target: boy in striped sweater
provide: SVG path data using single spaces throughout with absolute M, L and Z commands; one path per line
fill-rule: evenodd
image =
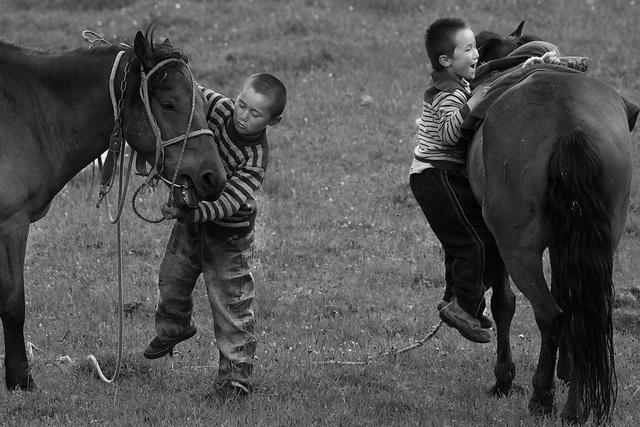
M 493 237 L 484 223 L 480 206 L 474 197 L 466 173 L 465 165 L 469 138 L 474 129 L 466 129 L 464 125 L 471 112 L 486 95 L 486 87 L 478 87 L 472 96 L 468 82 L 474 78 L 478 57 L 474 33 L 463 20 L 452 18 L 444 18 L 436 21 L 426 30 L 425 47 L 433 69 L 431 83 L 424 95 L 422 116 L 419 124 L 418 141 L 410 171 L 410 186 L 433 231 L 441 243 L 445 254 L 445 270 L 446 288 L 444 297 L 438 306 L 440 318 L 450 326 L 455 328 L 466 338 L 479 343 L 489 342 L 491 321 L 483 315 L 485 306 L 484 293 L 493 280 L 498 280 L 505 271 Z
M 248 395 L 252 389 L 250 380 L 257 340 L 254 334 L 255 322 L 252 306 L 254 295 L 254 281 L 250 270 L 251 250 L 254 238 L 254 223 L 257 209 L 255 195 L 263 181 L 267 166 L 269 150 L 265 127 L 277 124 L 280 120 L 286 104 L 286 87 L 272 74 L 261 73 L 250 76 L 244 83 L 235 101 L 206 88 L 200 87 L 204 97 L 207 117 L 227 173 L 227 184 L 218 200 L 211 202 L 200 202 L 197 208 L 187 211 L 166 205 L 162 209 L 165 219 L 176 219 L 159 271 L 159 299 L 155 318 L 156 336 L 143 351 L 147 359 L 156 359 L 171 353 L 176 344 L 195 335 L 196 329 L 192 321 L 192 292 L 199 274 L 203 274 L 214 321 L 214 332 L 219 353 L 219 369 L 214 389 L 223 397 Z

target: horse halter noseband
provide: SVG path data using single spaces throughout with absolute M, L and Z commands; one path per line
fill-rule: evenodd
M 188 139 L 194 137 L 208 134 L 213 136 L 213 132 L 207 128 L 192 131 L 191 126 L 195 110 L 196 92 L 196 84 L 191 71 L 186 62 L 178 58 L 169 58 L 159 62 L 147 73 L 141 63 L 140 72 L 141 77 L 139 91 L 150 124 L 155 136 L 155 159 L 153 167 L 149 172 L 143 172 L 141 167 L 138 168 L 141 175 L 148 176 L 147 180 L 138 190 L 150 184 L 152 180 L 160 179 L 169 185 L 171 190 L 176 187 L 183 189 L 187 187 L 176 183 Z M 185 133 L 169 139 L 163 140 L 161 131 L 151 109 L 149 97 L 149 80 L 153 74 L 171 62 L 178 62 L 183 64 L 188 71 L 192 87 L 192 95 L 190 112 Z M 125 74 L 122 81 L 120 98 L 118 100 L 115 93 L 115 78 L 120 62 L 126 50 L 120 50 L 115 58 L 109 78 L 109 89 L 114 115 L 114 131 L 111 138 L 109 151 L 116 156 L 122 151 L 122 144 L 124 140 L 121 127 L 121 116 L 126 87 L 126 81 L 129 63 L 125 67 Z M 179 159 L 171 181 L 165 178 L 161 174 L 164 164 L 164 148 L 183 141 Z M 115 160 L 113 170 L 106 173 L 111 173 L 109 181 L 101 186 L 98 205 L 110 190 L 115 174 Z M 170 199 L 172 196 L 172 191 L 170 191 Z M 129 167 L 133 159 L 131 157 Z M 133 153 L 137 156 L 135 149 Z

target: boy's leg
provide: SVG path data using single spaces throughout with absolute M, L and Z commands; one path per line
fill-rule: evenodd
M 193 336 L 197 332 L 191 321 L 192 309 L 193 309 L 192 292 L 201 270 L 200 266 L 199 225 L 195 224 L 184 224 L 176 222 L 172 230 L 159 271 L 158 287 L 159 291 L 158 301 L 155 318 L 156 336 L 149 344 L 143 353 L 146 358 L 154 359 L 165 355 L 171 352 L 174 345 Z
M 257 340 L 254 334 L 255 328 L 255 319 L 252 305 L 255 294 L 254 281 L 250 269 L 251 252 L 254 236 L 251 234 L 231 237 L 208 236 L 203 246 L 203 272 L 214 320 L 214 331 L 220 354 L 219 370 L 216 385 L 223 393 L 232 393 L 249 394 L 252 388 L 250 378 L 252 372 Z
M 441 301 L 437 305 L 438 312 L 439 311 L 450 302 L 453 297 L 452 286 L 452 282 L 451 267 L 453 263 L 454 258 L 450 255 L 445 253 L 445 289 L 444 294 Z
M 467 338 L 476 342 L 488 342 L 491 336 L 476 318 L 481 316 L 486 287 L 483 282 L 483 276 L 487 259 L 487 241 L 495 246 L 492 235 L 487 229 L 481 214 L 481 209 L 474 197 L 467 179 L 462 171 L 450 171 L 432 168 L 411 176 L 411 187 L 432 229 L 442 244 L 446 255 L 452 258 L 450 269 L 453 299 L 451 303 L 442 309 L 440 317 L 447 318 L 447 323 L 455 327 Z

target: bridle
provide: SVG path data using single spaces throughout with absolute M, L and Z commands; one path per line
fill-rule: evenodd
M 192 73 L 186 62 L 178 58 L 169 58 L 159 62 L 147 73 L 142 63 L 140 67 L 140 81 L 139 94 L 141 98 L 150 124 L 155 136 L 155 160 L 151 171 L 146 171 L 145 162 L 132 147 L 134 155 L 130 157 L 126 173 L 124 189 L 119 196 L 116 218 L 109 218 L 112 223 L 117 222 L 122 212 L 131 165 L 135 156 L 139 174 L 148 178 L 135 192 L 132 200 L 134 211 L 141 219 L 150 222 L 160 222 L 164 219 L 151 220 L 141 215 L 135 205 L 136 195 L 146 187 L 154 187 L 158 180 L 162 180 L 170 187 L 168 204 L 173 204 L 173 188 L 179 188 L 185 191 L 191 190 L 189 186 L 176 183 L 188 139 L 194 137 L 208 134 L 213 136 L 213 132 L 207 128 L 191 130 L 196 101 L 196 84 Z M 188 72 L 192 87 L 192 95 L 190 112 L 185 133 L 166 140 L 163 139 L 161 131 L 151 109 L 149 95 L 149 82 L 152 75 L 168 64 L 174 62 L 182 63 Z M 125 51 L 121 49 L 116 56 L 111 71 L 109 81 L 109 89 L 114 117 L 114 129 L 110 139 L 108 156 L 113 156 L 112 162 L 108 162 L 111 169 L 104 171 L 97 207 L 110 190 L 115 178 L 117 164 L 120 163 L 120 183 L 125 175 L 123 170 L 124 156 L 124 138 L 122 126 L 122 114 L 127 82 L 127 77 L 131 67 L 131 59 L 124 65 L 124 73 L 120 86 L 120 97 L 116 97 L 115 78 Z M 183 141 L 179 158 L 171 182 L 161 175 L 164 166 L 165 148 Z

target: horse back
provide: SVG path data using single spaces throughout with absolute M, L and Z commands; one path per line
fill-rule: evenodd
M 475 191 L 482 204 L 487 224 L 492 231 L 504 230 L 507 224 L 514 233 L 528 227 L 533 223 L 542 230 L 544 202 L 547 191 L 547 176 L 549 159 L 561 142 L 576 136 L 584 138 L 602 163 L 603 179 L 599 180 L 600 189 L 608 198 L 607 203 L 618 219 L 613 218 L 617 229 L 624 222 L 631 178 L 631 143 L 625 107 L 622 98 L 610 87 L 592 78 L 579 74 L 540 71 L 528 77 L 502 94 L 488 110 L 479 136 L 470 151 L 469 164 L 469 176 Z M 540 232 L 540 237 L 536 244 L 544 245 L 544 233 Z

